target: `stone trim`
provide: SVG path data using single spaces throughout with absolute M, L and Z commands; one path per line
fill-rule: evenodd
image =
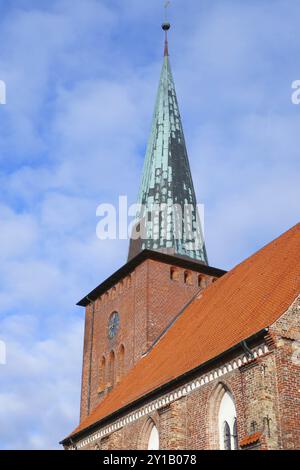
M 154 400 L 135 411 L 128 414 L 124 417 L 117 420 L 113 423 L 104 427 L 100 430 L 93 432 L 90 436 L 80 440 L 68 448 L 73 449 L 81 449 L 109 435 L 114 432 L 118 431 L 125 426 L 134 422 L 143 417 L 147 416 L 156 411 L 162 410 L 170 404 L 191 393 L 195 390 L 207 384 L 219 379 L 234 370 L 239 369 L 249 363 L 253 362 L 253 359 L 266 355 L 270 352 L 267 344 L 265 343 L 253 349 L 253 357 L 250 357 L 245 354 L 241 355 L 234 359 L 208 373 L 204 374 L 198 378 L 183 385 L 171 392 L 166 393 L 161 397 Z

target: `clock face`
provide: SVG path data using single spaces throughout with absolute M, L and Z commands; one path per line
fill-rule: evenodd
M 113 312 L 115 313 L 112 313 L 109 320 L 108 329 L 108 335 L 109 339 L 111 339 L 115 337 L 119 328 L 120 320 L 119 314 L 117 312 Z

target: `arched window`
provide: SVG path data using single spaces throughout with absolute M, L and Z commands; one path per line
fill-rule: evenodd
M 124 345 L 121 345 L 118 354 L 118 368 L 117 381 L 119 382 L 123 376 L 124 375 L 125 357 L 125 350 Z
M 220 447 L 223 450 L 233 450 L 238 448 L 238 442 L 236 413 L 236 409 L 234 401 L 230 393 L 224 390 L 224 394 L 220 403 L 218 418 L 219 429 Z
M 234 446 L 234 450 L 238 450 L 238 441 L 237 424 L 237 420 L 235 417 L 233 428 L 233 438 Z
M 108 377 L 108 386 L 112 386 L 114 385 L 115 377 L 115 355 L 114 351 L 111 351 L 109 357 Z
M 157 427 L 154 424 L 151 430 L 148 442 L 148 450 L 159 450 L 159 435 Z
M 231 440 L 230 429 L 229 425 L 226 420 L 224 423 L 223 431 L 224 445 L 224 449 L 227 450 L 231 450 Z
M 187 271 L 185 271 L 184 274 L 184 283 L 190 285 L 193 283 L 192 277 L 192 273 Z
M 139 436 L 137 445 L 139 450 L 159 450 L 160 446 L 160 441 L 158 429 L 156 422 L 151 418 L 149 417 L 150 418 L 146 419 L 141 430 L 140 436 Z
M 99 379 L 99 387 L 98 391 L 99 393 L 103 391 L 105 389 L 105 385 L 106 365 L 106 360 L 104 356 L 103 356 L 100 362 Z
M 170 269 L 170 279 L 174 281 L 178 281 L 179 279 L 179 270 L 173 267 L 171 268 Z
M 207 286 L 207 282 L 206 277 L 202 275 L 198 275 L 198 287 L 201 288 L 205 288 Z

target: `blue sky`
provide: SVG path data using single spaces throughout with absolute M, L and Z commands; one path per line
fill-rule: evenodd
M 74 305 L 78 300 L 126 261 L 127 241 L 101 241 L 96 238 L 96 207 L 103 202 L 115 202 L 120 194 L 126 194 L 133 203 L 137 194 L 162 60 L 163 37 L 160 27 L 163 1 L 113 0 L 6 0 L 0 2 L 0 79 L 7 83 L 7 104 L 0 107 L 0 222 L 0 339 L 7 344 L 7 366 L 0 366 L 0 448 L 5 449 L 35 449 L 56 448 L 59 442 L 78 422 L 84 311 Z M 198 200 L 205 204 L 205 233 L 210 265 L 229 269 L 299 221 L 300 171 L 299 149 L 300 107 L 291 103 L 291 83 L 300 77 L 300 41 L 299 30 L 300 4 L 298 0 L 173 0 L 171 13 L 170 55 Z

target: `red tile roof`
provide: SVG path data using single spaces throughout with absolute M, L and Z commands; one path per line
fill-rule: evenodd
M 260 441 L 262 435 L 260 432 L 256 432 L 256 433 L 249 435 L 244 438 L 240 441 L 240 447 L 245 447 L 251 445 Z
M 154 348 L 131 369 L 121 382 L 112 390 L 95 410 L 73 431 L 72 436 L 92 425 L 161 386 L 221 354 L 240 342 L 272 324 L 283 314 L 300 293 L 300 223 L 291 229 L 237 266 L 205 290 L 201 296 L 190 304 L 174 324 L 158 342 Z

